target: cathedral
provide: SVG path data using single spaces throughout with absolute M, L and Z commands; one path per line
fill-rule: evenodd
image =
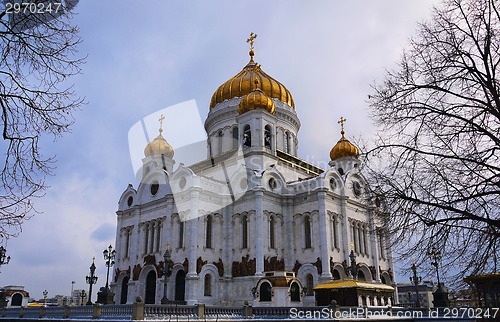
M 359 149 L 344 137 L 344 118 L 341 122 L 340 138 L 330 151 L 328 169 L 323 169 L 297 157 L 300 124 L 292 94 L 284 85 L 264 72 L 254 59 L 253 34 L 250 38 L 250 61 L 240 72 L 220 86 L 213 94 L 208 115 L 205 121 L 207 158 L 191 165 L 175 164 L 175 151 L 162 134 L 161 119 L 159 135 L 145 146 L 141 179 L 137 189 L 130 184 L 120 197 L 117 214 L 116 259 L 112 288 L 115 303 L 131 303 L 140 295 L 147 304 L 174 303 L 239 306 L 247 302 L 255 306 L 315 306 L 314 287 L 320 283 L 352 277 L 350 254 L 356 258 L 355 273 L 358 280 L 392 285 L 394 281 L 391 253 L 377 217 L 379 201 L 371 192 L 363 176 Z

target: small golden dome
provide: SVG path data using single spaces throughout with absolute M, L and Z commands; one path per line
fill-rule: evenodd
M 160 133 L 160 134 L 145 147 L 144 152 L 144 153 L 146 157 L 156 155 L 163 155 L 167 158 L 172 159 L 174 155 L 174 149 Z
M 160 126 L 159 131 L 159 135 L 155 139 L 148 143 L 144 150 L 145 157 L 156 155 L 163 155 L 168 158 L 172 159 L 174 155 L 174 150 L 173 148 L 162 135 L 163 129 L 163 121 L 165 118 L 162 114 L 159 119 Z
M 254 79 L 255 89 L 241 99 L 238 106 L 239 115 L 251 110 L 263 109 L 270 113 L 274 115 L 276 107 L 272 99 L 267 96 L 258 86 L 259 83 L 257 79 Z
M 212 108 L 223 101 L 237 97 L 242 97 L 250 93 L 254 89 L 253 82 L 256 78 L 259 82 L 260 88 L 264 94 L 270 98 L 276 98 L 294 108 L 295 108 L 294 102 L 291 94 L 285 86 L 261 70 L 260 65 L 254 62 L 253 58 L 254 54 L 253 50 L 250 51 L 251 60 L 239 73 L 223 84 L 215 91 L 211 99 L 210 108 Z
M 357 147 L 344 137 L 344 133 L 345 135 L 343 124 L 346 121 L 342 116 L 340 121 L 342 128 L 341 133 L 342 137 L 337 143 L 330 151 L 330 158 L 332 161 L 340 158 L 347 157 L 353 157 L 358 158 L 360 153 L 359 149 Z

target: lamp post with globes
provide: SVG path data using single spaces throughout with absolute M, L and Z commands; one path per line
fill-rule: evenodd
M 411 268 L 413 272 L 413 276 L 410 276 L 410 281 L 414 284 L 416 293 L 416 297 L 415 306 L 418 307 L 416 308 L 421 307 L 419 292 L 419 284 L 421 283 L 422 279 L 421 277 L 417 275 L 417 267 L 414 261 Z
M 86 276 L 86 281 L 88 285 L 89 283 L 89 296 L 86 305 L 92 305 L 91 299 L 92 295 L 92 289 L 93 285 L 97 283 L 98 278 L 95 274 L 96 267 L 94 263 L 95 258 L 94 256 L 92 265 L 90 267 L 90 276 Z
M 110 269 L 115 263 L 114 261 L 116 252 L 110 244 L 109 247 L 103 251 L 103 255 L 107 269 L 106 284 L 104 288 L 101 288 L 100 292 L 98 292 L 98 298 L 97 303 L 106 304 L 114 304 L 113 298 L 114 294 L 109 288 L 109 273 Z
M 450 303 L 449 302 L 448 294 L 448 290 L 440 280 L 439 271 L 439 264 L 442 258 L 442 252 L 435 247 L 431 247 L 433 248 L 426 254 L 431 258 L 431 265 L 435 267 L 438 285 L 436 290 L 433 294 L 434 299 L 433 303 L 435 307 L 449 307 Z
M 105 264 L 107 267 L 107 273 L 106 286 L 105 284 L 106 289 L 109 289 L 109 274 L 110 266 L 111 268 L 114 264 L 115 254 L 116 252 L 110 244 L 107 250 L 106 248 L 103 252 L 104 260 L 105 260 Z
M 80 300 L 78 305 L 84 305 L 84 301 L 85 301 L 86 294 L 85 290 L 81 290 L 80 294 L 79 292 Z
M 47 289 L 46 291 L 45 289 L 42 294 L 43 294 L 44 298 L 44 307 L 48 306 L 46 305 L 46 301 L 48 293 Z

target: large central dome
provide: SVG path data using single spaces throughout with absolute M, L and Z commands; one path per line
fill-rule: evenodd
M 259 64 L 255 63 L 253 59 L 254 52 L 250 51 L 251 60 L 239 73 L 223 84 L 216 90 L 212 97 L 210 105 L 211 109 L 218 104 L 226 100 L 238 97 L 242 97 L 248 94 L 254 90 L 254 80 L 258 80 L 259 87 L 269 98 L 276 98 L 294 108 L 295 108 L 294 102 L 291 94 L 285 86 L 267 74 L 261 69 Z

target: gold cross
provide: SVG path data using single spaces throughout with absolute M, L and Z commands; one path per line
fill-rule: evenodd
M 351 242 L 351 245 L 350 243 L 352 250 L 354 250 L 355 246 L 355 244 Z
M 163 123 L 163 120 L 166 118 L 162 115 L 164 114 L 162 114 L 159 119 L 160 125 L 160 127 L 159 132 L 162 133 L 163 131 L 162 127 Z
M 338 122 L 340 125 L 341 123 L 341 134 L 343 135 L 345 133 L 344 130 L 344 122 L 347 120 L 344 118 L 342 116 Z
M 252 32 L 250 35 L 250 37 L 245 41 L 250 44 L 250 50 L 253 50 L 254 48 L 254 39 L 257 38 L 257 35 Z

